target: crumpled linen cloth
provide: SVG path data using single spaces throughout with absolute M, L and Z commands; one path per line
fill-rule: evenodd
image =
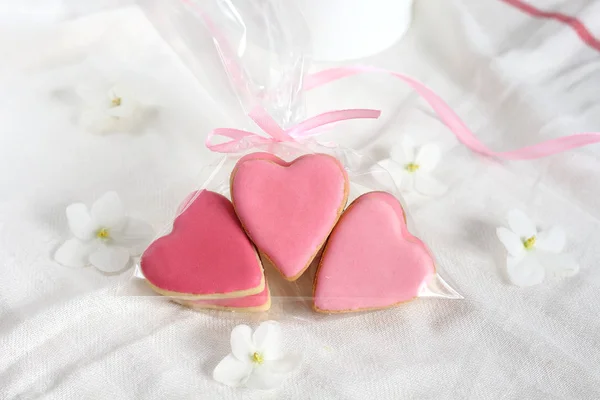
M 380 107 L 385 111 L 380 121 L 347 122 L 325 136 L 380 160 L 403 133 L 444 144 L 445 154 L 435 174 L 451 187 L 446 195 L 433 199 L 416 199 L 408 204 L 421 236 L 435 251 L 443 275 L 466 299 L 458 301 L 418 300 L 389 311 L 317 318 L 307 311 L 270 314 L 283 323 L 286 348 L 303 353 L 304 363 L 279 389 L 263 393 L 229 388 L 212 381 L 211 372 L 218 361 L 229 352 L 229 332 L 242 321 L 256 327 L 260 318 L 191 311 L 159 298 L 115 296 L 121 276 L 104 277 L 92 268 L 80 270 L 61 267 L 52 261 L 52 253 L 69 234 L 63 209 L 75 200 L 90 203 L 107 190 L 117 190 L 131 215 L 147 220 L 159 229 L 167 225 L 179 200 L 200 183 L 195 180 L 202 167 L 219 157 L 203 148 L 204 133 L 217 126 L 232 126 L 226 109 L 204 91 L 212 76 L 193 76 L 136 5 L 71 16 L 71 20 L 52 19 L 61 2 L 44 3 L 52 9 L 45 13 L 40 2 L 20 2 L 20 9 L 4 8 L 3 17 L 0 117 L 0 399 L 239 399 L 600 399 L 600 201 L 600 149 L 598 145 L 535 161 L 501 162 L 474 155 L 457 143 L 421 100 L 400 82 L 381 76 L 355 76 L 308 94 L 309 113 L 347 107 Z M 490 148 L 507 150 L 570 133 L 600 130 L 600 54 L 584 45 L 571 29 L 555 22 L 532 18 L 497 0 L 431 0 L 416 2 L 414 23 L 406 37 L 392 48 L 360 63 L 377 65 L 414 75 L 439 93 Z M 154 79 L 158 117 L 143 133 L 94 136 L 75 125 L 69 90 L 82 80 L 93 79 L 96 69 L 106 69 L 116 60 Z M 579 274 L 571 279 L 549 280 L 533 288 L 518 288 L 508 283 L 503 264 L 505 253 L 494 232 L 510 208 L 522 208 L 542 227 L 561 225 L 568 234 L 568 249 L 582 266 Z M 530 0 L 531 4 L 577 16 L 600 36 L 600 3 L 589 0 Z M 7 24 L 15 11 L 28 25 Z M 93 69 L 85 56 L 94 54 Z

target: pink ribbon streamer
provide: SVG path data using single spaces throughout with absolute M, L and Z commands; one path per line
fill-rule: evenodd
M 212 36 L 215 47 L 224 67 L 225 71 L 233 85 L 237 90 L 238 95 L 244 98 L 245 101 L 252 101 L 251 95 L 248 90 L 244 82 L 243 71 L 241 67 L 237 62 L 235 58 L 235 52 L 230 46 L 226 37 L 215 23 L 198 4 L 191 0 L 182 0 L 182 3 L 199 16 L 202 20 L 205 26 Z
M 309 90 L 346 77 L 366 72 L 387 74 L 395 77 L 403 81 L 413 88 L 423 99 L 427 101 L 440 118 L 463 144 L 473 151 L 483 155 L 508 160 L 523 160 L 540 158 L 596 143 L 600 143 L 600 133 L 581 133 L 555 139 L 512 151 L 502 152 L 493 151 L 480 141 L 453 110 L 434 92 L 423 84 L 411 77 L 400 73 L 380 68 L 368 66 L 350 66 L 330 69 L 318 72 L 308 76 L 305 81 L 304 88 Z
M 573 29 L 583 42 L 593 49 L 600 51 L 600 40 L 594 37 L 586 26 L 579 20 L 575 17 L 556 12 L 546 11 L 538 9 L 523 1 L 517 0 L 500 0 L 534 17 L 552 19 L 567 25 Z

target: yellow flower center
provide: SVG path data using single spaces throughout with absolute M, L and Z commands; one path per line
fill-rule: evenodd
M 418 170 L 420 166 L 414 163 L 408 163 L 410 164 L 406 164 L 405 169 L 409 172 L 414 172 Z
M 109 230 L 105 228 L 101 228 L 103 229 L 98 230 L 96 234 L 97 238 L 102 239 L 108 239 L 110 236 Z
M 261 364 L 264 362 L 264 358 L 263 357 L 260 353 L 256 352 L 251 356 L 251 358 L 252 362 L 257 364 Z
M 523 241 L 523 246 L 524 244 L 525 249 L 530 250 L 535 246 L 536 242 L 536 237 L 534 236 L 531 237 Z
M 111 103 L 113 107 L 117 107 L 121 105 L 121 103 L 122 99 L 120 97 L 116 97 L 112 99 Z

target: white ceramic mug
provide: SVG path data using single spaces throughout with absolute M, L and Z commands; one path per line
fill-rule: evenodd
M 366 57 L 380 52 L 389 47 L 402 37 L 408 29 L 412 19 L 413 0 L 295 0 L 305 18 L 310 32 L 313 49 L 313 58 L 318 61 L 341 61 Z

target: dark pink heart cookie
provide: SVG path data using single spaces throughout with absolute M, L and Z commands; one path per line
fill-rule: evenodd
M 231 203 L 226 197 L 214 192 L 203 190 L 190 199 L 186 199 L 186 205 L 174 221 L 172 232 L 154 241 L 142 255 L 140 264 L 143 274 L 154 290 L 164 295 L 180 297 L 184 296 L 193 299 L 209 299 L 239 297 L 257 294 L 263 291 L 265 284 L 263 269 L 257 252 L 242 228 Z

